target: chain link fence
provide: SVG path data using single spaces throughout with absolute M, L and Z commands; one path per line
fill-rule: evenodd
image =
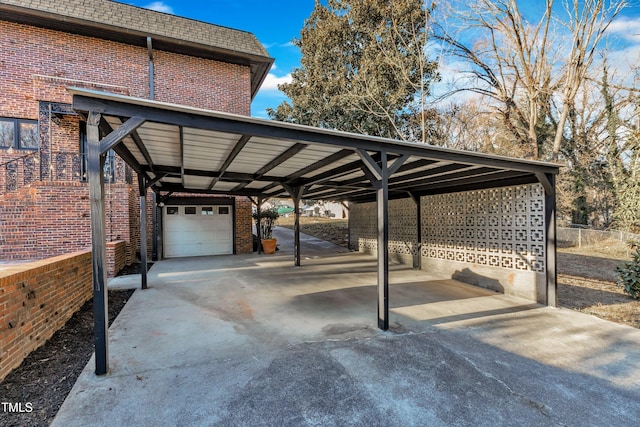
M 613 230 L 608 231 L 579 228 L 569 228 L 557 227 L 557 241 L 560 246 L 569 247 L 580 247 L 600 244 L 613 241 L 620 242 L 624 244 L 631 241 L 640 242 L 640 235 L 636 234 Z

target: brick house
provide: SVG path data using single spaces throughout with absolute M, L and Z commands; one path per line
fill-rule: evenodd
M 91 247 L 88 187 L 86 180 L 86 124 L 73 110 L 67 87 L 77 87 L 243 115 L 250 115 L 250 104 L 274 61 L 252 34 L 106 0 L 69 0 L 62 2 L 39 0 L 0 0 L 0 220 L 0 261 L 41 259 Z M 153 257 L 202 255 L 251 252 L 251 201 L 245 197 L 202 196 L 191 194 L 157 194 L 148 192 L 148 245 Z M 139 192 L 134 172 L 114 153 L 105 161 L 106 227 L 110 275 L 133 262 L 139 247 Z

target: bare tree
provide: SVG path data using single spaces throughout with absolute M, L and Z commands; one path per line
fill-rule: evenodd
M 566 121 L 579 90 L 582 86 L 593 63 L 597 49 L 607 29 L 613 20 L 627 4 L 626 0 L 615 1 L 611 0 L 564 0 L 563 5 L 568 17 L 565 25 L 571 36 L 571 47 L 566 63 L 563 67 L 561 84 L 562 98 L 562 106 L 558 120 L 552 149 L 553 157 L 556 158 L 560 152 L 564 134 Z
M 437 78 L 437 63 L 428 60 L 425 55 L 426 24 L 430 12 L 421 0 L 400 0 L 389 2 L 375 2 L 355 0 L 330 0 L 323 2 L 316 0 L 314 11 L 306 21 L 299 39 L 294 42 L 302 51 L 301 66 L 293 71 L 291 82 L 278 86 L 290 99 L 268 113 L 274 119 L 388 137 L 427 141 L 428 110 L 418 100 L 425 100 L 429 93 L 430 82 Z
M 540 112 L 555 89 L 551 71 L 554 57 L 551 29 L 553 0 L 547 0 L 541 18 L 534 24 L 529 24 L 522 16 L 515 0 L 478 0 L 473 2 L 451 4 L 444 14 L 455 19 L 466 31 L 477 36 L 468 41 L 463 40 L 460 33 L 455 34 L 441 25 L 434 27 L 434 38 L 443 41 L 450 49 L 447 53 L 469 65 L 469 69 L 461 70 L 467 77 L 445 97 L 461 91 L 471 91 L 493 100 L 491 104 L 502 120 L 504 128 L 524 147 L 528 157 L 539 158 L 538 137 Z
M 475 0 L 458 2 L 450 7 L 447 15 L 463 26 L 473 38 L 464 41 L 464 33 L 453 33 L 442 25 L 435 28 L 435 37 L 449 47 L 451 56 L 462 60 L 467 64 L 466 75 L 472 77 L 447 95 L 463 90 L 475 92 L 492 100 L 492 106 L 502 119 L 504 127 L 524 146 L 528 147 L 528 157 L 539 158 L 546 146 L 551 157 L 556 157 L 561 150 L 567 119 L 577 95 L 593 64 L 595 54 L 610 23 L 627 4 L 627 0 L 565 0 L 562 5 L 570 19 L 563 21 L 553 0 L 546 0 L 540 6 L 538 18 L 532 23 L 523 17 L 516 0 Z M 561 41 L 562 34 L 569 34 L 572 40 L 568 50 Z

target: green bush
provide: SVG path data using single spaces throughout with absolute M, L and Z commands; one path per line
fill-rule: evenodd
M 618 285 L 624 288 L 626 293 L 635 299 L 640 299 L 640 242 L 635 242 L 630 245 L 634 251 L 632 254 L 632 259 L 619 266 L 616 267 L 616 271 L 618 279 Z
M 256 226 L 260 227 L 261 237 L 263 239 L 273 239 L 272 235 L 273 227 L 277 224 L 277 220 L 279 216 L 278 209 L 274 207 L 259 212 L 255 212 L 252 214 L 253 218 L 256 222 Z

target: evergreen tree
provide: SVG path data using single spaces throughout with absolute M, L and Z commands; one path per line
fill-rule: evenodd
M 429 93 L 429 83 L 438 78 L 437 65 L 426 57 L 427 24 L 430 13 L 420 0 L 377 1 L 373 0 L 328 0 L 326 7 L 317 1 L 311 16 L 306 20 L 299 39 L 293 41 L 302 51 L 301 67 L 292 72 L 292 81 L 279 87 L 291 100 L 268 112 L 272 119 L 385 137 L 426 141 L 429 114 L 425 100 Z

